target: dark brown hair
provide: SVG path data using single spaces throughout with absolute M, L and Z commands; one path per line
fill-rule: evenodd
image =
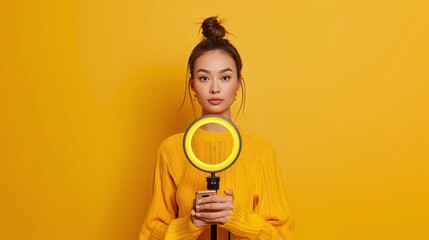
M 242 61 L 240 56 L 236 48 L 231 44 L 229 40 L 224 38 L 228 32 L 226 30 L 222 25 L 222 21 L 218 21 L 216 17 L 209 17 L 204 20 L 201 25 L 202 33 L 204 37 L 195 47 L 192 51 L 188 60 L 187 76 L 189 72 L 190 73 L 185 92 L 185 96 L 183 100 L 182 105 L 183 106 L 186 96 L 186 91 L 189 92 L 190 99 L 192 98 L 190 90 L 191 82 L 193 78 L 193 73 L 195 62 L 201 55 L 208 51 L 215 50 L 221 50 L 228 54 L 235 62 L 237 70 L 238 81 L 240 81 L 242 96 L 242 100 L 238 111 L 243 110 L 244 112 L 245 100 L 245 85 L 244 80 L 241 74 L 242 66 Z M 195 115 L 195 109 L 194 112 Z

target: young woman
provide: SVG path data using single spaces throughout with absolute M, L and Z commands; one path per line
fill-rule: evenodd
M 216 224 L 218 228 L 218 239 L 228 239 L 228 231 L 232 239 L 293 239 L 293 222 L 291 213 L 286 200 L 284 184 L 272 145 L 262 138 L 241 132 L 242 141 L 241 153 L 234 165 L 219 174 L 221 180 L 218 194 L 201 199 L 195 203 L 194 199 L 196 190 L 206 190 L 206 178 L 208 174 L 197 169 L 188 162 L 182 147 L 183 133 L 174 135 L 166 139 L 159 147 L 155 175 L 153 199 L 140 234 L 140 240 L 153 239 L 210 239 L 210 225 Z M 188 86 L 201 106 L 203 115 L 214 114 L 231 119 L 230 109 L 235 100 L 238 91 L 244 87 L 241 74 L 242 66 L 240 55 L 234 46 L 225 38 L 226 30 L 218 21 L 216 17 L 211 17 L 204 20 L 202 27 L 204 38 L 193 50 L 189 58 L 188 65 L 190 76 Z M 232 135 L 219 124 L 206 124 L 196 131 L 193 137 L 193 150 L 197 156 L 202 156 L 201 160 L 211 164 L 223 162 L 232 150 Z

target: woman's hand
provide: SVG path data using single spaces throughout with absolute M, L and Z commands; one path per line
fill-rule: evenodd
M 225 224 L 230 218 L 232 214 L 234 205 L 233 191 L 230 189 L 224 190 L 225 196 L 218 195 L 214 195 L 201 199 L 196 202 L 195 211 L 193 208 L 191 211 L 191 219 L 194 225 L 198 227 L 201 227 L 213 224 Z

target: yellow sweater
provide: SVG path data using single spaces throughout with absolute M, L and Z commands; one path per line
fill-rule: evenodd
M 242 147 L 241 154 L 233 166 L 222 172 L 217 174 L 220 178 L 220 188 L 217 194 L 223 194 L 223 189 L 232 189 L 234 194 L 234 206 L 232 216 L 225 225 L 218 225 L 218 239 L 227 239 L 227 232 L 231 231 L 231 239 L 293 239 L 293 222 L 291 213 L 287 203 L 284 185 L 274 151 L 270 143 L 259 137 L 242 133 Z M 158 150 L 158 156 L 155 173 L 153 199 L 140 233 L 139 240 L 154 239 L 184 239 L 189 240 L 193 239 L 210 240 L 210 226 L 199 228 L 194 226 L 191 220 L 190 215 L 196 190 L 206 190 L 206 177 L 210 175 L 195 168 L 187 161 L 182 147 L 183 133 L 172 136 L 163 141 Z M 198 158 L 210 164 L 222 162 L 230 153 L 232 149 L 232 138 L 229 132 L 211 132 L 198 129 L 193 136 L 192 143 L 194 152 Z

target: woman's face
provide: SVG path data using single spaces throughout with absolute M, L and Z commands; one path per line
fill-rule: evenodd
M 195 61 L 193 72 L 193 78 L 191 81 L 191 86 L 196 95 L 198 101 L 202 107 L 202 115 L 211 114 L 215 114 L 230 118 L 230 107 L 234 101 L 240 86 L 240 82 L 237 75 L 236 62 L 228 54 L 221 50 L 212 50 L 206 52 Z

